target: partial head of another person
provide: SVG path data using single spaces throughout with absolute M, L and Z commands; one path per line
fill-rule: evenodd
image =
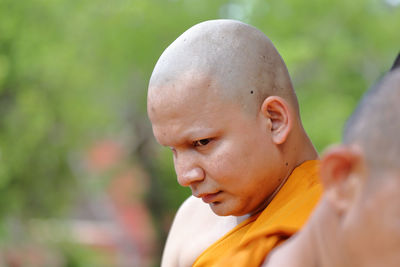
M 285 64 L 270 40 L 259 30 L 249 25 L 233 20 L 213 20 L 200 23 L 190 28 L 180 36 L 163 52 L 154 69 L 150 80 L 148 94 L 148 114 L 152 124 L 154 135 L 159 143 L 172 149 L 178 181 L 181 185 L 190 187 L 194 196 L 202 198 L 217 215 L 234 215 L 239 216 L 253 213 L 265 206 L 269 198 L 289 174 L 293 168 L 305 160 L 316 158 L 316 153 L 301 124 L 297 99 Z
M 400 259 L 400 66 L 399 57 L 392 70 L 388 73 L 373 87 L 364 96 L 356 110 L 348 121 L 344 132 L 343 145 L 333 147 L 325 153 L 321 165 L 321 179 L 324 185 L 324 198 L 335 215 L 330 217 L 330 226 L 334 225 L 331 238 L 324 238 L 320 246 L 323 255 L 320 266 L 380 266 L 393 267 L 398 266 Z

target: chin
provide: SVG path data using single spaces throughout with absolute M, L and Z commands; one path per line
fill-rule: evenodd
M 226 207 L 226 204 L 220 202 L 216 202 L 214 203 L 210 203 L 209 205 L 212 210 L 216 215 L 221 216 L 228 216 L 233 215 L 234 212 L 230 209 Z
M 219 216 L 242 216 L 247 214 L 245 213 L 239 212 L 225 203 L 217 202 L 215 203 L 209 203 L 210 207 L 215 214 Z

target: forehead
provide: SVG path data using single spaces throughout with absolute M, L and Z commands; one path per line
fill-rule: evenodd
M 210 94 L 209 85 L 211 82 L 211 78 L 205 75 L 191 72 L 192 73 L 186 73 L 177 77 L 169 78 L 171 77 L 163 77 L 155 84 L 150 84 L 148 94 L 148 112 L 151 119 L 154 112 L 156 115 L 160 109 L 165 109 L 170 107 L 179 105 L 180 106 L 190 99 L 197 98 L 200 100 Z
M 208 74 L 203 71 L 188 71 L 177 77 L 171 78 L 165 78 L 156 84 L 149 86 L 148 99 L 148 114 L 153 125 L 160 119 L 166 116 L 169 118 L 180 117 L 186 113 L 188 114 L 208 111 L 211 114 L 218 110 L 223 110 L 225 106 L 240 105 L 239 99 L 232 97 L 228 97 L 227 92 L 232 88 L 225 88 L 222 82 L 218 81 L 212 74 Z
M 150 88 L 148 99 L 148 112 L 153 128 L 154 133 L 159 142 L 163 144 L 172 143 L 168 138 L 181 139 L 180 136 L 194 136 L 194 132 L 204 136 L 207 132 L 225 127 L 234 117 L 238 118 L 242 110 L 238 102 L 231 99 L 224 99 L 218 90 L 223 90 L 215 80 L 203 75 L 196 75 L 192 74 L 191 76 L 186 75 L 174 81 L 165 83 L 158 87 L 154 88 Z

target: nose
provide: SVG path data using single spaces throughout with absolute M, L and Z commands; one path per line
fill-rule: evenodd
M 179 160 L 177 156 L 174 160 L 175 169 L 177 176 L 178 183 L 182 186 L 186 186 L 185 187 L 189 186 L 194 183 L 204 180 L 205 176 L 204 170 L 200 167 L 196 165 L 193 159 L 194 158 L 186 157 L 182 156 L 184 155 L 179 155 Z

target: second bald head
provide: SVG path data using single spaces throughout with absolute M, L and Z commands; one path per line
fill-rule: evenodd
M 259 30 L 249 25 L 233 20 L 213 20 L 197 24 L 185 32 L 166 49 L 155 66 L 149 85 L 149 100 L 163 94 L 163 88 L 171 88 L 176 83 L 183 79 L 201 80 L 202 88 L 185 88 L 185 90 L 202 90 L 210 88 L 218 95 L 225 99 L 237 101 L 248 110 L 257 110 L 265 98 L 272 95 L 280 96 L 288 102 L 295 112 L 298 112 L 298 104 L 287 69 L 282 59 L 269 39 Z M 190 92 L 176 92 L 177 94 Z
M 367 93 L 362 100 L 356 110 L 347 123 L 344 133 L 344 143 L 349 144 L 358 144 L 362 149 L 369 167 L 371 171 L 380 172 L 384 170 L 400 169 L 400 141 L 399 137 L 400 131 L 400 70 L 400 66 L 397 67 L 388 73 L 374 86 Z

